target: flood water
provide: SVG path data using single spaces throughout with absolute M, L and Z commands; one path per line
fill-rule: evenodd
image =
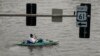
M 17 14 L 18 13 L 22 13 L 22 14 L 26 13 L 26 4 L 29 3 L 37 3 L 37 14 L 52 14 L 52 9 L 55 8 L 59 9 L 63 9 L 63 14 L 69 15 L 73 15 L 73 11 L 75 11 L 77 5 L 80 5 L 80 3 L 91 3 L 92 7 L 91 27 L 91 32 L 90 37 L 89 39 L 85 39 L 79 38 L 79 29 L 80 28 L 76 27 L 76 18 L 74 17 L 63 17 L 63 22 L 52 22 L 52 18 L 48 17 L 37 17 L 37 26 L 26 26 L 26 17 L 0 17 L 0 56 L 100 56 L 100 0 L 0 0 L 0 13 L 13 13 Z M 50 39 L 55 41 L 59 41 L 59 45 L 54 46 L 38 47 L 23 47 L 13 45 L 21 41 L 29 38 L 29 34 L 31 33 L 34 34 L 39 38 Z

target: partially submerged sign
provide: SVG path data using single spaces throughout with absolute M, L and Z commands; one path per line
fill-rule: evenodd
M 77 26 L 82 27 L 87 27 L 87 12 L 86 14 L 87 10 L 87 6 L 77 6 L 77 14 L 76 19 L 77 23 L 76 21 Z
M 37 6 L 37 4 L 33 3 L 27 3 L 26 6 L 26 14 L 36 14 Z M 36 16 L 26 16 L 26 25 L 29 26 L 36 26 Z
M 63 14 L 63 10 L 61 9 L 52 9 L 52 15 L 62 15 Z M 53 22 L 62 22 L 62 16 L 53 16 L 52 19 Z

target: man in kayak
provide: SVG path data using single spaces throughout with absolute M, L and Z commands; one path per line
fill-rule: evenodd
M 23 43 L 32 44 L 38 42 L 38 43 L 42 43 L 43 41 L 43 39 L 41 38 L 37 39 L 37 37 L 35 35 L 31 34 L 30 33 L 30 38 L 27 40 L 23 41 Z
M 36 42 L 37 41 L 37 37 L 32 34 L 30 34 L 30 37 L 27 41 L 27 43 L 31 44 Z

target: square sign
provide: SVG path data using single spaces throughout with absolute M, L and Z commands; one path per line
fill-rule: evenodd
M 77 6 L 77 10 L 76 8 L 77 11 L 82 11 L 86 12 L 87 10 L 87 6 Z
M 76 21 L 77 26 L 82 27 L 87 27 L 87 15 L 86 10 L 87 12 L 87 6 L 79 6 L 77 7 L 77 11 L 76 15 L 77 14 L 76 20 L 77 22 Z
M 52 15 L 57 15 L 55 14 L 59 15 L 62 15 L 63 14 L 63 10 L 61 9 L 52 9 Z M 62 16 L 53 16 L 52 18 L 52 22 L 62 22 Z
M 77 26 L 83 27 L 87 27 L 87 22 L 77 22 Z

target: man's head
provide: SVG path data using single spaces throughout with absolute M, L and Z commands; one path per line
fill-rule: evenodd
M 30 37 L 33 38 L 33 34 L 30 34 Z

